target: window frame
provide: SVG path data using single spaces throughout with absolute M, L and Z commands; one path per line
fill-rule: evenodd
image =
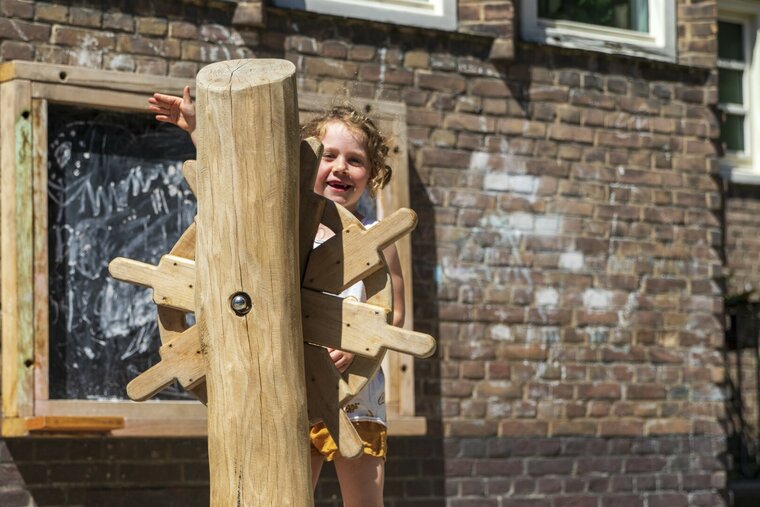
M 674 0 L 648 0 L 649 14 L 649 29 L 648 33 L 571 21 L 546 19 L 538 17 L 538 2 L 534 0 L 520 0 L 520 25 L 522 38 L 527 41 L 563 47 L 587 50 L 613 54 L 620 54 L 675 63 L 677 47 L 676 6 Z
M 147 114 L 147 97 L 156 90 L 179 95 L 189 80 L 30 62 L 15 61 L 0 64 L 0 171 L 3 175 L 0 191 L 3 219 L 0 259 L 2 266 L 2 289 L 0 304 L 3 311 L 2 344 L 2 437 L 27 436 L 34 430 L 72 434 L 85 433 L 109 433 L 116 436 L 205 436 L 207 432 L 206 407 L 198 401 L 152 400 L 138 403 L 128 400 L 49 399 L 49 343 L 47 219 L 47 104 L 55 103 Z M 406 132 L 406 106 L 401 103 L 355 99 L 357 107 L 370 107 L 380 128 L 391 133 L 397 147 L 390 156 L 395 177 L 377 198 L 378 218 L 410 204 Z M 383 364 L 386 375 L 386 398 L 389 435 L 420 435 L 426 432 L 426 418 L 415 416 L 413 357 L 388 350 Z M 406 328 L 413 328 L 413 309 L 411 255 L 411 239 L 408 235 L 397 243 L 406 285 Z M 334 98 L 303 92 L 298 97 L 302 117 L 324 109 L 334 102 Z M 27 135 L 25 147 L 31 156 L 19 155 L 17 135 Z M 28 131 L 19 130 L 15 120 L 23 115 L 28 119 Z
M 744 28 L 745 71 L 743 76 L 744 106 L 743 113 L 745 117 L 744 133 L 745 149 L 743 153 L 731 152 L 726 152 L 719 162 L 722 174 L 732 182 L 750 184 L 760 184 L 760 158 L 758 136 L 760 132 L 760 114 L 753 105 L 760 105 L 760 90 L 757 89 L 760 84 L 760 52 L 758 32 L 760 31 L 760 4 L 739 0 L 721 1 L 717 20 L 743 24 Z M 735 64 L 722 60 L 718 60 L 717 68 L 730 68 Z M 719 103 L 717 107 L 721 110 L 727 110 Z
M 318 13 L 402 25 L 453 31 L 457 30 L 457 0 L 365 0 L 360 4 L 354 1 L 344 0 L 272 0 L 272 4 L 278 7 L 303 10 Z M 425 2 L 430 7 L 424 7 Z

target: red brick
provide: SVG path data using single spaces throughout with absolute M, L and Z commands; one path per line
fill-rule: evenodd
M 167 20 L 163 18 L 145 17 L 141 17 L 137 19 L 136 29 L 137 33 L 144 35 L 163 36 L 167 33 L 168 28 L 168 24 Z
M 438 73 L 423 71 L 417 71 L 417 83 L 420 88 L 455 93 L 461 93 L 465 91 L 466 83 L 464 78 L 455 74 Z
M 49 3 L 37 3 L 34 7 L 34 20 L 61 23 L 67 22 L 68 14 L 68 9 L 66 6 Z
M 667 398 L 667 390 L 664 386 L 653 384 L 631 384 L 626 387 L 626 398 L 630 400 L 640 400 L 663 399 Z
M 17 19 L 0 18 L 0 32 L 4 38 L 18 40 L 28 42 L 47 42 L 50 36 L 50 26 L 46 24 L 28 22 Z
M 119 35 L 117 38 L 116 47 L 117 51 L 135 54 L 176 58 L 180 57 L 181 47 L 179 41 L 137 36 Z
M 69 8 L 69 20 L 72 25 L 74 25 L 97 28 L 101 26 L 102 14 L 100 10 L 73 6 Z
M 193 39 L 197 38 L 198 34 L 197 26 L 191 23 L 179 21 L 170 21 L 168 31 L 170 37 L 180 39 Z
M 498 431 L 499 436 L 517 437 L 546 436 L 548 429 L 548 424 L 543 421 L 534 421 L 504 420 L 499 424 Z
M 643 421 L 637 420 L 631 420 L 619 419 L 617 420 L 604 420 L 599 422 L 599 432 L 600 436 L 639 436 L 643 435 L 644 425 Z
M 621 386 L 616 383 L 599 383 L 601 384 L 589 385 L 578 385 L 578 397 L 581 399 L 621 399 Z

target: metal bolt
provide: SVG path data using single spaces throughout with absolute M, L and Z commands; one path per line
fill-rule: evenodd
M 234 294 L 233 294 L 230 300 L 230 305 L 235 314 L 239 316 L 242 316 L 246 314 L 250 311 L 252 307 L 252 303 L 249 295 L 244 292 L 239 292 Z

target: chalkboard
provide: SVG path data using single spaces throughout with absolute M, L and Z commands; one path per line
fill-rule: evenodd
M 107 266 L 111 259 L 121 256 L 156 264 L 161 256 L 168 252 L 193 219 L 196 207 L 195 200 L 181 174 L 182 161 L 195 158 L 195 150 L 186 133 L 174 126 L 159 123 L 146 114 L 116 112 L 50 104 L 48 111 L 48 206 L 49 290 L 49 391 L 51 399 L 126 399 L 125 385 L 133 378 L 159 360 L 157 351 L 160 344 L 156 321 L 156 309 L 150 290 L 114 280 L 108 275 Z M 176 386 L 162 393 L 163 399 L 191 398 Z

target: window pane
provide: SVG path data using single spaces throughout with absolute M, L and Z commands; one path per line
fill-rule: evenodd
M 721 125 L 721 141 L 724 145 L 726 150 L 731 151 L 740 152 L 744 151 L 744 115 L 726 114 Z
M 743 93 L 743 84 L 742 80 L 743 76 L 743 71 L 739 70 L 719 69 L 719 103 L 744 104 Z
M 744 28 L 742 24 L 727 22 L 723 21 L 719 21 L 718 26 L 718 55 L 720 59 L 741 61 L 745 60 L 744 54 L 743 33 Z
M 648 0 L 538 0 L 538 16 L 544 18 L 574 21 L 617 28 L 646 32 L 649 30 L 648 17 Z

